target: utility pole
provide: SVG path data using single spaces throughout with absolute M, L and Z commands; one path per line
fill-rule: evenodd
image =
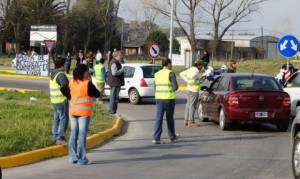
M 231 52 L 231 60 L 233 60 L 234 46 L 234 29 L 232 29 L 232 39 Z
M 264 60 L 264 30 L 262 26 L 261 29 L 261 51 L 263 56 L 262 57 Z
M 122 24 L 121 38 L 121 45 L 120 49 L 122 52 L 123 47 L 123 43 L 124 29 L 124 21 Z
M 172 61 L 172 52 L 173 38 L 173 18 L 174 4 L 174 0 L 171 0 L 171 15 L 170 19 L 171 17 L 170 28 L 170 41 L 169 45 L 170 43 L 169 52 L 169 56 Z

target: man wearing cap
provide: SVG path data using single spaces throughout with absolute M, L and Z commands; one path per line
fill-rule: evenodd
M 196 109 L 197 109 L 199 95 L 200 85 L 200 71 L 203 67 L 204 63 L 203 61 L 199 59 L 195 61 L 194 65 L 190 68 L 180 73 L 181 78 L 186 82 L 187 82 L 187 101 L 185 111 L 185 116 L 184 125 L 186 126 L 195 127 L 199 127 L 200 125 L 195 123 L 194 117 Z

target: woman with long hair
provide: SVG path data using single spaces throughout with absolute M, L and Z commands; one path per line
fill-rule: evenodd
M 84 165 L 92 163 L 87 159 L 86 154 L 86 139 L 90 122 L 90 120 L 92 113 L 92 109 L 95 98 L 100 97 L 100 93 L 97 89 L 89 79 L 89 74 L 87 65 L 81 64 L 73 70 L 73 80 L 71 80 L 66 88 L 62 90 L 63 94 L 67 93 L 66 94 L 70 100 L 69 111 L 69 116 L 71 127 L 71 133 L 69 141 L 69 153 L 68 157 L 70 163 Z

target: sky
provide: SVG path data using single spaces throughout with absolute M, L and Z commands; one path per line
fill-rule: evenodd
M 263 31 L 264 35 L 274 35 L 280 37 L 286 34 L 294 35 L 300 40 L 300 0 L 270 0 L 260 5 L 260 12 L 255 13 L 251 14 L 250 19 L 251 17 L 252 22 L 242 23 L 238 24 L 233 27 L 236 30 L 241 30 L 241 32 L 245 30 L 249 32 L 255 33 L 257 35 L 261 35 L 261 27 L 263 27 Z M 137 10 L 133 8 L 137 8 L 142 9 L 140 4 L 144 0 L 121 0 L 121 4 L 120 8 L 119 15 L 124 18 L 126 22 L 133 20 L 132 16 L 132 11 Z M 163 22 L 162 24 L 157 23 L 160 25 L 164 24 L 168 24 L 170 22 L 165 22 L 159 20 L 159 22 Z

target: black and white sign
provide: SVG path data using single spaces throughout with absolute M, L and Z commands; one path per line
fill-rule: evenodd
M 52 40 L 57 41 L 57 26 L 55 25 L 32 25 L 30 28 L 30 46 L 40 46 L 44 41 L 45 40 Z
M 19 74 L 33 75 L 40 76 L 48 76 L 49 71 L 48 68 L 48 55 L 36 55 L 30 56 L 19 54 L 17 54 L 16 57 L 16 73 Z
M 160 53 L 160 46 L 159 48 L 158 44 L 154 43 L 151 43 L 148 47 L 148 54 L 151 58 L 155 58 L 159 57 Z

